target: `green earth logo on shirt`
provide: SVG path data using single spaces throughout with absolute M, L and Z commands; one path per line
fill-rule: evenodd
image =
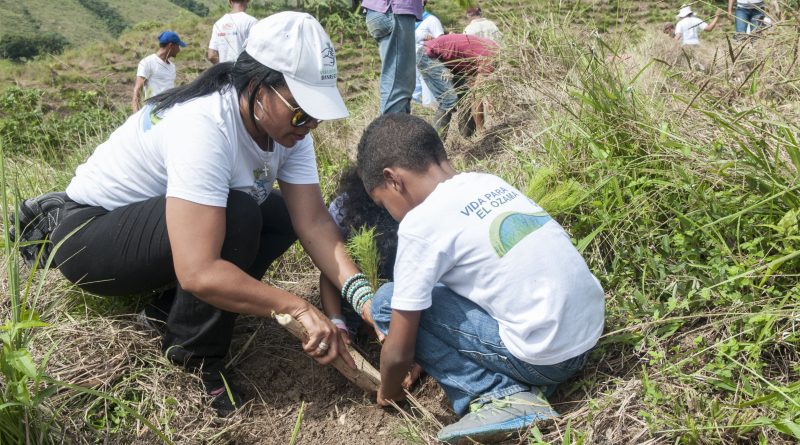
M 495 218 L 490 227 L 490 239 L 492 245 L 499 257 L 503 257 L 507 253 L 520 241 L 528 235 L 539 229 L 552 219 L 546 212 L 527 213 L 511 212 L 506 212 Z

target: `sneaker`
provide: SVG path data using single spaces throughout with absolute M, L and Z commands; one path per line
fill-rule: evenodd
M 558 413 L 552 408 L 539 390 L 535 389 L 530 392 L 521 392 L 482 404 L 474 403 L 470 406 L 470 412 L 457 422 L 447 426 L 439 431 L 437 437 L 440 441 L 452 444 L 456 444 L 463 440 L 469 440 L 484 443 L 491 443 L 504 440 L 510 435 L 519 431 L 524 431 L 534 422 L 559 417 Z
M 224 386 L 208 391 L 208 394 L 211 398 L 210 406 L 215 409 L 219 417 L 226 417 L 233 413 L 239 407 L 243 404 L 243 400 L 240 394 L 232 387 L 227 388 Z
M 217 375 L 203 375 L 203 383 L 206 389 L 207 394 L 211 397 L 210 406 L 216 410 L 219 417 L 227 417 L 238 409 L 243 403 L 243 399 L 232 383 L 232 382 L 225 371 L 219 371 Z

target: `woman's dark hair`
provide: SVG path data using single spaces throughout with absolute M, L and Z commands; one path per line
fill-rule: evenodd
M 393 269 L 397 251 L 397 236 L 398 224 L 386 210 L 376 205 L 367 193 L 354 165 L 344 171 L 340 177 L 337 191 L 340 201 L 338 213 L 347 238 L 354 235 L 356 231 L 362 228 L 375 228 L 375 240 L 379 254 L 378 273 L 381 278 L 391 280 L 393 279 Z
M 155 105 L 153 112 L 157 113 L 178 104 L 217 92 L 221 92 L 232 86 L 236 90 L 238 98 L 249 92 L 248 102 L 250 111 L 250 119 L 254 126 L 256 122 L 254 112 L 255 98 L 258 90 L 257 85 L 270 86 L 277 88 L 285 86 L 286 84 L 283 74 L 265 66 L 256 60 L 246 52 L 242 52 L 235 62 L 220 63 L 209 68 L 203 72 L 194 80 L 188 84 L 170 89 L 148 99 L 146 103 Z

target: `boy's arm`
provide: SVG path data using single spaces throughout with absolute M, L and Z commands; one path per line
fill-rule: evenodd
M 380 405 L 386 406 L 391 401 L 403 400 L 405 396 L 402 383 L 412 366 L 415 352 L 415 346 L 421 311 L 403 311 L 394 309 L 391 314 L 390 329 L 382 348 L 380 362 L 381 384 L 377 400 Z
M 717 12 L 710 24 L 706 27 L 704 31 L 709 32 L 713 30 L 716 26 L 718 22 L 720 14 L 721 13 Z

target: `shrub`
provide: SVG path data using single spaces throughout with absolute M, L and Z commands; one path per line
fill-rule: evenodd
M 64 36 L 51 32 L 46 33 L 34 36 L 16 35 L 4 35 L 0 40 L 0 57 L 17 61 L 25 59 L 30 59 L 41 54 L 60 54 L 69 42 Z
M 195 0 L 170 0 L 170 2 L 187 10 L 199 16 L 204 17 L 208 16 L 209 12 L 209 8 L 203 4 L 198 2 Z

